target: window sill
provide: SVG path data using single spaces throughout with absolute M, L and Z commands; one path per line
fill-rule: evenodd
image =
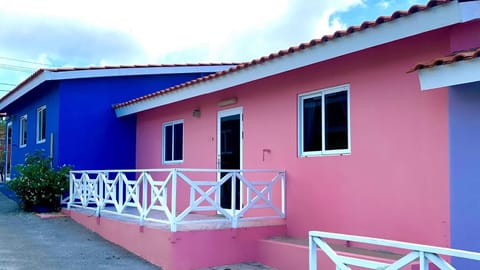
M 35 142 L 38 144 L 42 144 L 46 142 L 46 140 L 43 140 Z
M 162 164 L 165 165 L 173 165 L 182 164 L 183 162 L 183 160 L 179 161 L 162 161 Z
M 328 153 L 317 153 L 301 154 L 297 157 L 302 158 L 319 157 L 337 156 L 347 156 L 351 155 L 351 152 L 349 150 L 348 152 L 344 152 Z

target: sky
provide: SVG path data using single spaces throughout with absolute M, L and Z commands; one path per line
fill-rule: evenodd
M 40 68 L 143 64 L 171 64 L 237 62 L 249 61 L 339 30 L 385 15 L 390 15 L 397 10 L 406 10 L 414 4 L 426 4 L 427 0 L 244 0 L 137 0 L 85 0 L 79 1 L 57 0 L 17 0 L 0 2 L 0 97 Z

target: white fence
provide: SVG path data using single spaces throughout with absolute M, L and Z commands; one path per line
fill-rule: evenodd
M 285 172 L 272 170 L 225 170 L 203 169 L 154 169 L 150 170 L 121 170 L 105 171 L 101 170 L 75 171 L 70 171 L 70 194 L 68 206 L 95 210 L 97 217 L 105 213 L 110 213 L 137 218 L 142 226 L 146 220 L 170 225 L 170 231 L 176 231 L 179 224 L 214 222 L 221 220 L 230 222 L 233 228 L 238 227 L 240 220 L 285 218 Z M 228 207 L 225 206 L 225 197 Z
M 445 270 L 450 270 L 455 269 L 450 263 L 441 256 L 454 257 L 462 258 L 480 261 L 480 253 L 454 249 L 402 242 L 376 238 L 349 235 L 316 231 L 309 232 L 309 270 L 317 270 L 317 248 L 319 248 L 332 260 L 335 265 L 337 270 L 351 270 L 350 266 L 356 266 L 368 269 L 397 270 L 407 266 L 414 262 L 418 262 L 420 270 L 428 270 L 430 265 L 435 265 L 438 269 Z M 352 256 L 340 255 L 325 241 L 326 239 L 335 240 L 347 241 L 406 250 L 409 252 L 399 259 L 391 263 L 380 262 L 372 259 L 372 260 Z

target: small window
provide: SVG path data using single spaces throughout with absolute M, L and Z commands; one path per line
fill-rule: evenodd
M 309 93 L 299 96 L 299 156 L 305 156 L 339 154 L 346 154 L 350 153 L 350 129 L 349 106 L 349 86 L 346 85 Z
M 183 120 L 174 121 L 163 124 L 163 163 L 175 163 L 183 161 Z
M 19 132 L 20 136 L 20 147 L 25 147 L 27 143 L 27 115 L 24 115 L 20 117 L 20 128 Z
M 42 106 L 37 109 L 37 130 L 36 128 L 37 143 L 42 143 L 46 141 L 46 106 Z

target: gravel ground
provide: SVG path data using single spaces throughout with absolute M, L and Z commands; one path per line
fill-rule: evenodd
M 160 269 L 139 257 L 107 241 L 66 217 L 42 219 L 33 214 L 20 211 L 16 203 L 0 192 L 0 270 L 27 270 L 47 269 L 51 270 L 60 269 L 64 270 L 73 269 L 113 269 L 117 270 L 146 269 Z
M 127 270 L 160 269 L 132 253 L 106 240 L 66 217 L 61 217 L 42 219 L 32 213 L 25 213 L 20 210 L 13 195 L 0 189 L 0 270 L 54 270 L 58 269 L 65 270 L 104 269 Z M 242 263 L 244 264 L 229 265 L 207 268 L 201 270 L 275 270 L 256 263 Z M 10 198 L 6 197 L 2 192 L 6 193 Z

